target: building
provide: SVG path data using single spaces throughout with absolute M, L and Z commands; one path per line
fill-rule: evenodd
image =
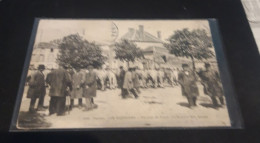
M 161 39 L 161 33 L 159 30 L 157 33 L 157 37 L 145 31 L 143 25 L 139 25 L 139 27 L 138 29 L 130 28 L 129 29 L 127 33 L 120 38 L 123 40 L 127 40 L 132 42 L 136 44 L 143 52 L 145 58 L 142 62 L 143 69 L 144 68 L 148 69 L 151 68 L 159 68 L 160 66 L 164 66 L 170 64 L 174 61 L 178 61 L 179 59 L 173 55 L 169 53 L 165 46 L 164 48 L 164 43 Z M 177 63 L 179 62 L 175 62 L 173 63 Z
M 99 44 L 99 48 L 100 47 L 102 51 L 102 55 L 107 59 L 104 65 L 103 64 L 103 68 L 110 67 L 108 68 L 116 69 L 120 66 L 122 66 L 126 67 L 126 63 L 123 62 L 119 60 L 115 59 L 115 55 L 116 57 L 114 50 L 114 46 L 112 45 L 103 45 Z
M 59 51 L 58 46 L 54 44 L 43 42 L 41 42 L 36 45 L 35 46 L 33 50 L 30 65 L 30 69 L 35 69 L 41 64 L 45 65 L 46 69 L 54 69 L 58 68 L 58 63 L 57 65 L 56 61 Z
M 127 40 L 133 42 L 137 45 L 137 47 L 141 48 L 142 50 L 148 48 L 150 46 L 163 47 L 163 41 L 161 39 L 161 33 L 159 30 L 157 33 L 157 37 L 149 33 L 144 30 L 144 26 L 143 25 L 139 25 L 139 29 L 129 28 L 127 33 L 120 38 L 123 40 Z

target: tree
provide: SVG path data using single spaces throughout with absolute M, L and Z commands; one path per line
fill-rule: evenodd
M 170 51 L 171 54 L 173 54 L 178 57 L 183 57 L 190 58 L 192 61 L 193 68 L 195 71 L 195 59 L 200 60 L 211 58 L 215 56 L 214 52 L 209 48 L 212 48 L 212 40 L 210 36 L 209 37 L 205 29 L 197 29 L 190 31 L 187 29 L 182 29 L 184 30 L 179 30 L 175 31 L 173 35 L 170 36 L 168 40 L 170 42 L 164 44 L 166 48 Z
M 121 60 L 121 61 L 125 61 L 129 64 L 130 61 L 133 62 L 137 59 L 141 59 L 144 58 L 143 54 L 141 49 L 137 47 L 134 43 L 127 40 L 123 40 L 117 43 L 115 43 L 115 51 L 116 57 L 114 58 Z
M 57 61 L 60 66 L 69 66 L 75 68 L 85 68 L 89 65 L 92 65 L 97 68 L 97 67 L 101 67 L 104 62 L 105 58 L 102 54 L 102 52 L 99 46 L 98 47 L 95 43 L 91 43 L 86 40 L 85 40 L 77 34 L 72 34 L 74 35 L 71 35 L 64 37 L 59 45 L 60 52 L 58 56 Z

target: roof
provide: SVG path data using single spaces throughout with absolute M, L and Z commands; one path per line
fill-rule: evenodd
M 163 41 L 149 33 L 139 29 L 140 30 L 132 29 L 134 28 L 129 28 L 129 30 L 126 34 L 121 37 L 121 39 L 126 40 L 132 41 L 135 42 L 150 42 L 159 43 L 163 43 Z
M 46 42 L 41 42 L 37 44 L 36 47 L 37 48 L 45 49 L 49 49 L 54 48 L 54 49 L 59 47 L 57 45 Z
M 169 51 L 164 47 L 154 46 L 150 46 L 143 50 L 145 52 L 152 52 L 150 51 L 154 52 L 167 53 L 168 55 Z

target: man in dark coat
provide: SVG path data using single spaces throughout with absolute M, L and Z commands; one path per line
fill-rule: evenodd
M 125 71 L 121 65 L 120 67 L 120 71 L 118 85 L 121 89 L 121 92 L 122 98 L 126 98 L 127 92 L 127 90 L 123 88 L 124 80 L 126 71 L 125 73 Z
M 196 105 L 197 96 L 199 96 L 198 88 L 196 84 L 197 78 L 196 73 L 191 70 L 190 69 L 188 64 L 184 64 L 182 65 L 183 71 L 180 71 L 178 75 L 178 80 L 181 86 L 182 92 L 182 94 L 184 97 L 185 95 L 188 101 L 190 109 L 191 108 L 195 107 Z
M 50 115 L 56 113 L 57 113 L 58 116 L 64 115 L 65 111 L 66 95 L 68 88 L 69 88 L 71 92 L 72 88 L 71 79 L 69 74 L 64 68 L 60 67 L 59 69 L 56 69 L 52 71 L 48 74 L 46 79 L 46 83 L 50 85 L 50 87 L 49 96 L 51 97 L 50 102 L 49 109 L 49 113 Z
M 218 72 L 212 69 L 210 64 L 209 63 L 205 63 L 205 71 L 201 71 L 199 74 L 200 77 L 202 81 L 201 80 L 203 87 L 204 85 L 204 93 L 210 96 L 214 107 L 216 108 L 220 106 L 217 101 L 217 97 L 219 100 L 221 105 L 224 105 L 223 90 L 219 74 L 218 73 Z
M 123 88 L 128 91 L 132 93 L 135 97 L 136 98 L 138 98 L 139 97 L 134 88 L 133 77 L 133 72 L 132 74 L 133 68 L 129 68 L 125 75 L 124 79 Z M 123 95 L 123 97 L 125 97 L 128 95 Z
M 43 65 L 39 65 L 38 70 L 30 76 L 29 81 L 28 79 L 29 90 L 28 88 L 27 98 L 29 98 L 31 99 L 29 108 L 29 112 L 33 113 L 34 112 L 35 112 L 34 106 L 35 106 L 36 99 L 39 98 L 37 109 L 38 110 L 44 110 L 43 106 L 44 102 L 44 98 L 46 93 L 45 80 L 43 72 L 45 70 L 45 66 Z
M 91 65 L 89 66 L 88 67 L 88 73 L 85 74 L 85 77 L 83 81 L 83 97 L 85 97 L 86 105 L 85 111 L 86 111 L 93 109 L 98 107 L 96 106 L 98 105 L 94 104 L 94 99 L 92 98 L 96 97 L 97 84 L 96 73 L 92 70 L 95 68 Z

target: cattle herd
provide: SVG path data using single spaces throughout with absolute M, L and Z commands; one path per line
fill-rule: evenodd
M 135 73 L 138 77 L 138 86 L 142 88 L 163 88 L 166 82 L 167 84 L 171 86 L 175 86 L 179 83 L 177 81 L 178 77 L 178 73 L 179 69 L 177 68 L 167 68 L 147 69 L 139 69 L 137 66 L 135 69 Z M 106 69 L 98 69 L 94 72 L 96 72 L 97 80 L 97 88 L 101 90 L 111 89 L 115 89 L 120 87 L 119 82 L 120 84 L 120 71 L 116 69 L 104 68 Z

